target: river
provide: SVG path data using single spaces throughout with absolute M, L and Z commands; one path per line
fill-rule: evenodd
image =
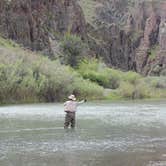
M 25 105 L 3 106 L 0 107 L 0 166 L 166 166 L 166 102 L 162 101 L 151 102 L 140 101 L 136 102 L 122 102 L 110 103 L 106 102 L 86 103 L 79 107 L 77 113 L 77 126 L 75 130 L 64 130 L 63 127 L 64 119 L 63 104 L 41 104 Z

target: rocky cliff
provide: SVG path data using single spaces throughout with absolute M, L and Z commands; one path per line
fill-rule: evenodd
M 43 52 L 51 57 L 56 54 L 58 43 L 62 36 L 67 32 L 75 33 L 80 35 L 82 39 L 88 42 L 92 54 L 94 54 L 98 57 L 102 57 L 109 66 L 122 69 L 123 70 L 134 70 L 145 75 L 166 75 L 166 0 L 0 0 L 0 33 L 5 37 L 13 39 L 29 48 Z
M 95 51 L 98 56 L 103 56 L 108 65 L 119 68 L 123 70 L 134 70 L 145 75 L 157 75 L 166 74 L 166 19 L 166 1 L 164 0 L 154 1 L 156 0 L 80 0 L 79 2 L 83 9 L 87 23 L 87 32 L 89 37 L 91 49 Z
M 55 49 L 52 47 L 56 47 L 57 42 L 65 32 L 69 31 L 73 33 L 78 33 L 82 36 L 85 36 L 85 20 L 83 14 L 79 5 L 73 0 L 0 0 L 0 33 L 4 36 L 15 40 L 19 43 L 23 44 L 23 46 L 30 48 L 34 50 L 42 51 L 47 54 L 52 55 Z

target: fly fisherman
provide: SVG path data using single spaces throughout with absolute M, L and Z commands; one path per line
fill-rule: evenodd
M 75 95 L 71 94 L 73 95 L 68 96 L 68 98 L 69 100 L 64 103 L 64 110 L 66 113 L 64 127 L 66 130 L 69 126 L 70 124 L 71 126 L 71 128 L 75 128 L 75 123 L 76 119 L 75 121 L 75 116 L 77 108 L 78 105 L 83 103 L 86 102 L 86 99 L 79 102 L 76 101 L 76 99 Z

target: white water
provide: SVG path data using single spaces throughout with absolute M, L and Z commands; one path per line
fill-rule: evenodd
M 66 131 L 63 128 L 64 119 L 63 104 L 43 104 L 10 106 L 0 107 L 0 166 L 81 166 L 151 166 L 166 165 L 166 104 L 163 100 L 162 102 L 140 102 L 134 103 L 130 102 L 116 103 L 96 103 L 84 104 L 78 108 L 77 117 L 77 126 L 75 131 L 70 130 Z

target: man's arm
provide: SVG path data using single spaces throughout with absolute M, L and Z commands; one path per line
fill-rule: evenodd
M 82 100 L 78 102 L 77 101 L 77 105 L 83 104 L 84 103 L 88 100 L 85 99 L 83 100 Z

